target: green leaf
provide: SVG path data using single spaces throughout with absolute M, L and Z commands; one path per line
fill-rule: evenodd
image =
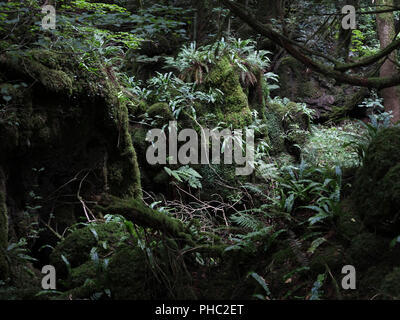
M 317 248 L 322 244 L 327 241 L 324 237 L 320 237 L 322 238 L 319 238 L 313 241 L 310 247 L 307 252 L 312 253 L 314 253 Z
M 269 289 L 268 285 L 265 280 L 261 276 L 254 272 L 251 272 L 249 275 L 255 279 L 262 287 L 268 296 L 272 295 Z

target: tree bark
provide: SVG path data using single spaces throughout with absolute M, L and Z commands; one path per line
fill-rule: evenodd
M 388 12 L 377 15 L 377 24 L 381 50 L 391 44 L 396 34 L 395 29 L 395 21 L 393 12 Z M 385 111 L 392 111 L 393 115 L 392 121 L 395 123 L 400 120 L 400 86 L 392 87 L 381 90 L 381 95 L 384 100 Z M 397 69 L 397 51 L 393 51 L 388 57 L 382 66 L 380 72 L 380 77 L 390 77 L 400 73 Z M 387 6 L 394 6 L 394 0 L 378 0 L 376 5 Z
M 341 20 L 339 20 L 339 31 L 338 40 L 337 55 L 345 59 L 344 60 L 344 61 L 348 62 L 349 55 L 349 51 L 352 40 L 352 30 L 350 29 L 346 30 L 342 27 Z M 341 11 L 342 8 L 346 5 L 353 5 L 357 10 L 358 6 L 358 0 L 341 0 L 337 9 Z

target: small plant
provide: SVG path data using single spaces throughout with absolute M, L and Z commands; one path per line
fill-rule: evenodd
M 8 261 L 10 265 L 16 265 L 22 263 L 37 261 L 37 260 L 29 255 L 29 249 L 26 248 L 27 244 L 27 242 L 25 238 L 21 238 L 18 242 L 15 242 L 8 245 L 6 252 L 6 256 Z
M 252 273 L 249 273 L 248 277 L 252 277 L 262 288 L 265 292 L 265 296 L 260 294 L 255 294 L 254 297 L 261 300 L 268 300 L 271 295 L 271 293 L 268 285 L 265 280 L 265 279 L 255 272 L 250 272 Z
M 323 291 L 321 289 L 325 280 L 325 275 L 323 274 L 319 274 L 317 280 L 314 284 L 312 290 L 311 288 L 311 293 L 310 300 L 320 300 L 322 295 L 323 295 Z
M 192 168 L 188 166 L 183 166 L 185 167 L 182 167 L 177 170 L 172 170 L 167 167 L 164 167 L 164 168 L 168 175 L 169 175 L 176 179 L 177 181 L 182 182 L 187 182 L 190 187 L 196 189 L 201 189 L 202 187 L 200 180 L 202 177 L 197 171 Z

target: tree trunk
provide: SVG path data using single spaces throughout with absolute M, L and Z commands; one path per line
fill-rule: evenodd
M 396 34 L 395 31 L 395 24 L 393 11 L 377 15 L 377 22 L 380 44 L 382 49 L 388 46 L 393 41 Z M 400 120 L 400 86 L 383 89 L 381 92 L 381 96 L 383 97 L 384 101 L 385 110 L 394 112 L 392 122 L 394 123 Z M 380 72 L 380 77 L 390 77 L 399 73 L 396 64 L 397 58 L 397 51 L 393 51 L 389 56 L 382 66 Z M 376 5 L 389 6 L 394 6 L 394 0 L 378 0 Z M 381 9 L 385 9 L 385 7 L 381 7 Z
M 341 20 L 339 20 L 339 31 L 338 40 L 337 55 L 345 59 L 344 60 L 344 61 L 348 62 L 350 45 L 351 45 L 352 35 L 352 30 L 351 29 L 345 30 L 342 26 Z M 341 0 L 337 8 L 340 12 L 344 6 L 347 5 L 353 5 L 357 10 L 358 6 L 358 0 Z

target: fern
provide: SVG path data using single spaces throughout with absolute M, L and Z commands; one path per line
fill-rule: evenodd
M 231 220 L 238 225 L 243 228 L 253 230 L 251 231 L 256 231 L 260 230 L 263 226 L 262 223 L 250 215 L 248 214 L 240 213 L 240 212 L 230 217 Z
M 185 167 L 182 167 L 177 170 L 172 170 L 164 166 L 164 170 L 168 173 L 167 174 L 175 178 L 177 181 L 182 182 L 186 182 L 190 185 L 189 186 L 195 189 L 201 189 L 202 187 L 200 180 L 202 177 L 197 171 L 192 168 L 188 166 L 183 166 Z

